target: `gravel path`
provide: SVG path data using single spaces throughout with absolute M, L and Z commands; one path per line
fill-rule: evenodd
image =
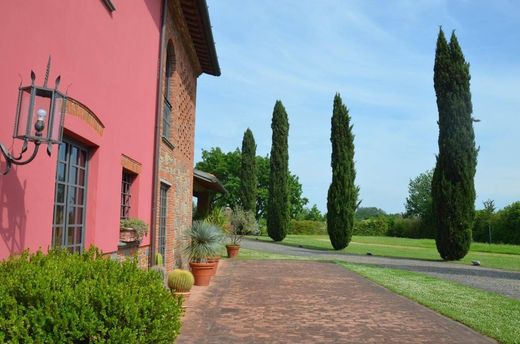
M 520 272 L 513 272 L 475 266 L 470 266 L 438 261 L 432 261 L 357 255 L 349 254 L 341 254 L 331 251 L 322 251 L 296 247 L 254 240 L 244 239 L 241 245 L 242 247 L 259 251 L 311 258 L 340 260 L 355 263 L 371 264 L 386 267 L 418 272 L 430 275 L 436 277 L 449 280 L 484 290 L 498 293 L 515 299 L 520 300 Z

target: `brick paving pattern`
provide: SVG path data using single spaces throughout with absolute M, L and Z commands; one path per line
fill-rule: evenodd
M 495 343 L 491 340 L 462 325 L 407 299 L 393 293 L 335 264 L 314 262 L 264 261 L 226 261 L 209 287 L 195 289 L 189 301 L 182 330 L 177 343 L 376 343 Z

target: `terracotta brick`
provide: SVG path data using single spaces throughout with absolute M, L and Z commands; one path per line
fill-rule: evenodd
M 166 238 L 166 253 L 164 259 L 166 268 L 171 271 L 175 266 L 186 267 L 187 263 L 182 254 L 182 233 L 191 226 L 192 216 L 192 193 L 193 173 L 196 88 L 197 77 L 200 73 L 200 66 L 195 66 L 190 52 L 193 48 L 190 41 L 186 41 L 186 36 L 181 32 L 185 26 L 179 14 L 168 11 L 167 18 L 167 26 L 164 51 L 162 53 L 162 60 L 166 61 L 166 50 L 169 41 L 173 44 L 175 59 L 173 74 L 170 80 L 170 102 L 172 106 L 171 121 L 171 130 L 167 139 L 175 148 L 171 148 L 168 144 L 161 140 L 159 156 L 159 179 L 171 186 L 168 191 L 168 206 Z M 156 225 L 154 229 L 155 247 L 158 247 L 160 191 L 160 183 L 158 183 L 155 217 Z M 161 89 L 164 93 L 166 65 L 164 62 L 164 69 L 160 72 L 163 82 Z M 171 7 L 175 9 L 178 4 L 174 1 Z M 161 118 L 160 125 L 160 134 L 163 130 Z

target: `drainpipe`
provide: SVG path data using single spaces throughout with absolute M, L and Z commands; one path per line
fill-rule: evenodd
M 160 38 L 159 63 L 159 69 L 157 77 L 157 98 L 156 105 L 155 128 L 155 135 L 154 158 L 152 195 L 151 210 L 152 218 L 150 222 L 150 249 L 149 266 L 155 265 L 155 253 L 156 249 L 155 240 L 155 234 L 157 214 L 156 215 L 157 208 L 157 194 L 159 179 L 160 142 L 161 142 L 160 132 L 161 114 L 161 88 L 162 72 L 164 68 L 164 62 L 162 56 L 164 48 L 168 2 L 168 0 L 163 0 L 162 15 L 162 24 Z

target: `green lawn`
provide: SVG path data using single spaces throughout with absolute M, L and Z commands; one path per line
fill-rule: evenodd
M 359 236 L 354 236 L 351 242 L 347 248 L 338 252 L 365 255 L 368 251 L 374 255 L 391 257 L 410 258 L 428 260 L 440 260 L 440 258 L 435 245 L 435 241 L 430 239 L 413 239 L 389 237 Z M 516 271 L 520 271 L 520 246 L 514 245 L 508 245 L 473 243 L 470 251 L 466 257 L 455 263 L 470 264 L 472 260 L 479 260 L 484 267 L 503 269 Z M 327 235 L 288 235 L 281 244 L 296 246 L 300 245 L 307 248 L 322 250 L 333 250 Z M 255 237 L 261 240 L 271 242 L 273 241 L 268 237 Z
M 411 299 L 455 320 L 465 324 L 477 331 L 504 343 L 520 344 L 520 302 L 516 300 L 493 293 L 484 291 L 417 273 L 401 270 L 341 262 L 337 263 L 399 294 Z

